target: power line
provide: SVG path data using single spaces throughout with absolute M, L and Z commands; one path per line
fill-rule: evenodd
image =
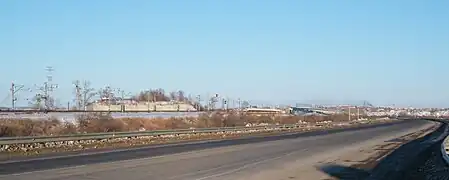
M 10 90 L 11 96 L 11 107 L 13 111 L 15 109 L 15 105 L 17 101 L 18 100 L 16 95 L 19 91 L 26 90 L 25 88 L 24 90 L 24 85 L 18 85 L 13 82 L 12 81 Z

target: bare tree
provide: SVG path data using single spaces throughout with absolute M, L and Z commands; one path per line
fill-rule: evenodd
M 171 99 L 165 95 L 165 93 L 164 89 L 160 88 L 159 88 L 155 90 L 151 90 L 152 95 L 154 95 L 151 97 L 154 97 L 154 101 L 168 101 Z
M 217 96 L 214 96 L 210 98 L 208 106 L 208 109 L 212 110 L 215 109 L 217 101 L 218 102 L 219 101 Z
M 170 101 L 171 99 L 171 97 L 167 96 L 164 89 L 158 88 L 159 89 L 154 89 L 147 91 L 143 91 L 141 92 L 137 95 L 133 97 L 134 100 L 141 101 L 153 101 L 151 102 L 160 101 Z
M 44 97 L 46 109 L 55 109 L 56 107 L 56 102 L 54 98 L 49 96 L 45 96 L 47 97 Z
M 178 100 L 177 92 L 170 92 L 170 99 L 174 101 Z
M 95 92 L 95 89 L 91 87 L 91 83 L 88 81 L 84 81 L 83 85 L 82 96 L 83 94 L 82 100 L 84 108 L 85 111 L 86 109 L 86 108 L 89 104 L 94 96 L 97 95 L 98 92 Z
M 184 102 L 186 101 L 186 99 L 184 91 L 180 90 L 177 92 L 177 101 Z
M 196 104 L 194 99 L 191 97 L 186 97 L 186 96 L 185 92 L 181 90 L 170 92 L 167 97 L 164 89 L 158 88 L 159 89 L 154 89 L 142 91 L 136 95 L 131 98 L 137 101 L 149 101 L 153 102 L 158 101 L 168 101 L 172 100 L 182 102 L 193 104 Z
M 250 107 L 250 103 L 247 101 L 243 101 L 242 104 L 242 108 L 249 108 Z
M 112 96 L 113 94 L 113 90 L 110 86 L 106 86 L 106 87 L 99 89 L 98 93 L 100 97 L 100 98 L 105 99 L 106 99 Z
M 185 100 L 189 103 L 191 103 L 195 102 L 195 100 L 190 93 L 187 97 L 187 100 Z
M 107 86 L 103 88 L 98 91 L 98 94 L 101 100 L 107 100 L 107 101 L 109 105 L 115 101 L 115 98 L 114 89 L 109 86 Z
M 152 97 L 150 91 L 148 90 L 144 91 L 142 91 L 132 98 L 133 99 L 137 101 L 152 101 Z
M 95 89 L 91 87 L 91 83 L 88 81 L 83 81 L 82 85 L 81 82 L 79 80 L 75 80 L 73 84 L 75 85 L 75 91 L 76 97 L 77 109 L 82 109 L 86 110 L 86 108 L 89 104 L 94 96 L 98 94 L 98 92 L 95 92 Z
M 46 105 L 45 103 L 45 99 L 46 97 L 40 94 L 36 94 L 36 95 L 32 97 L 28 103 L 33 109 L 40 109 L 40 110 L 44 109 Z

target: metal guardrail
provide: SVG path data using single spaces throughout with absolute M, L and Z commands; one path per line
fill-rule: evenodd
M 443 158 L 447 165 L 449 165 L 449 136 L 447 136 L 443 141 L 443 143 L 441 145 L 441 153 Z
M 245 127 L 232 127 L 210 128 L 184 129 L 168 130 L 141 131 L 123 132 L 94 133 L 78 134 L 55 136 L 33 136 L 11 137 L 6 137 L 0 138 L 0 145 L 22 144 L 41 143 L 53 142 L 68 141 L 91 140 L 109 139 L 118 138 L 145 136 L 171 135 L 182 134 L 206 133 L 227 132 L 247 130 L 257 130 L 273 128 L 287 128 L 285 129 L 296 128 L 300 125 L 269 125 L 267 126 Z

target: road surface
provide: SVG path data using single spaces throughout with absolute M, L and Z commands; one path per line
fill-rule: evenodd
M 331 177 L 319 170 L 317 166 L 328 163 L 344 163 L 362 161 L 373 153 L 370 149 L 387 141 L 398 137 L 434 126 L 435 122 L 421 121 L 410 121 L 386 126 L 379 126 L 374 128 L 350 130 L 331 134 L 310 135 L 272 141 L 235 145 L 162 155 L 127 160 L 96 163 L 91 164 L 96 158 L 88 158 L 82 161 L 84 165 L 80 165 L 55 169 L 37 169 L 27 172 L 19 172 L 17 169 L 35 167 L 53 167 L 44 163 L 55 165 L 63 162 L 51 159 L 45 160 L 45 162 L 19 162 L 23 165 L 17 165 L 5 163 L 0 163 L 0 170 L 3 169 L 0 179 L 17 180 L 31 179 L 36 180 L 77 180 L 82 179 L 97 180 L 109 179 L 146 180 L 150 179 L 161 180 L 188 180 L 249 179 L 261 180 L 288 179 L 325 179 Z M 83 158 L 65 159 L 66 165 L 70 161 L 76 162 Z M 145 151 L 151 154 L 151 148 Z

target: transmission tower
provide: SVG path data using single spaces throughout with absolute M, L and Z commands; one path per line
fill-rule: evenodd
M 57 84 L 53 84 L 52 79 L 53 81 L 53 77 L 52 73 L 54 70 L 51 66 L 47 66 L 46 69 L 47 73 L 46 80 L 43 85 L 44 86 L 37 87 L 37 89 L 39 92 L 36 96 L 38 99 L 39 102 L 41 98 L 42 99 L 44 100 L 45 109 L 48 110 L 52 108 L 53 108 L 55 102 L 54 101 L 54 97 L 53 99 L 52 93 L 54 89 L 58 88 L 58 86 Z
M 51 108 L 53 108 L 54 104 L 55 103 L 52 95 L 55 88 L 58 88 L 58 86 L 57 84 L 53 84 L 52 79 L 53 81 L 53 77 L 52 73 L 54 70 L 51 66 L 47 66 L 46 68 L 47 74 L 47 80 L 44 85 L 45 89 L 44 94 L 45 92 L 45 105 L 47 110 Z

